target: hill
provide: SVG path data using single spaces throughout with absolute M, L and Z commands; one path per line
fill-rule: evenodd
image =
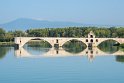
M 71 27 L 78 26 L 76 27 L 81 26 L 85 26 L 85 24 L 72 22 L 66 22 L 56 21 L 52 21 L 38 20 L 23 18 L 19 18 L 21 19 L 17 19 L 13 21 L 7 23 L 1 24 L 0 25 L 1 28 L 3 28 L 8 31 L 11 30 L 25 30 L 33 28 L 60 28 L 67 27 Z

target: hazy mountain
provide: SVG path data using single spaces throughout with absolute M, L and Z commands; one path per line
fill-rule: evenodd
M 0 24 L 0 27 L 3 28 L 8 31 L 9 30 L 25 30 L 33 28 L 56 28 L 67 27 L 80 26 L 84 26 L 85 24 L 78 23 L 72 22 L 65 22 L 55 21 L 51 21 L 37 20 L 32 19 L 20 18 L 22 19 L 17 19 L 13 21 L 3 24 Z

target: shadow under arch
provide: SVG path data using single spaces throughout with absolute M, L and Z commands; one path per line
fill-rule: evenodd
M 119 43 L 120 44 L 118 41 L 112 39 L 108 39 L 100 43 L 97 47 L 102 51 L 106 53 L 112 54 L 118 51 L 119 49 L 119 47 L 118 46 L 114 46 L 114 45 Z
M 87 47 L 85 43 L 80 40 L 76 39 L 71 39 L 73 40 L 70 40 L 64 43 L 62 47 L 64 50 L 70 53 L 77 54 L 75 53 L 79 53 L 86 49 L 86 47 Z
M 31 47 L 46 47 L 44 48 L 48 47 L 46 48 L 52 48 L 52 46 L 47 40 L 38 38 L 34 38 L 32 39 L 31 39 L 24 44 L 23 47 L 25 47 L 25 45 Z

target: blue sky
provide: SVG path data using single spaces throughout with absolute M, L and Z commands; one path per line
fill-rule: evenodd
M 3 23 L 8 22 L 14 20 L 18 18 L 30 18 L 43 20 L 56 21 L 67 21 L 83 23 L 92 24 L 109 24 L 120 25 L 124 25 L 124 0 L 0 0 L 0 24 Z

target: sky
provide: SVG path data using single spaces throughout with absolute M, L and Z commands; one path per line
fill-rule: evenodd
M 20 18 L 29 18 L 41 20 L 56 21 L 66 21 L 83 23 L 92 24 L 107 24 L 114 25 L 124 25 L 124 0 L 0 0 L 0 24 L 4 23 Z

